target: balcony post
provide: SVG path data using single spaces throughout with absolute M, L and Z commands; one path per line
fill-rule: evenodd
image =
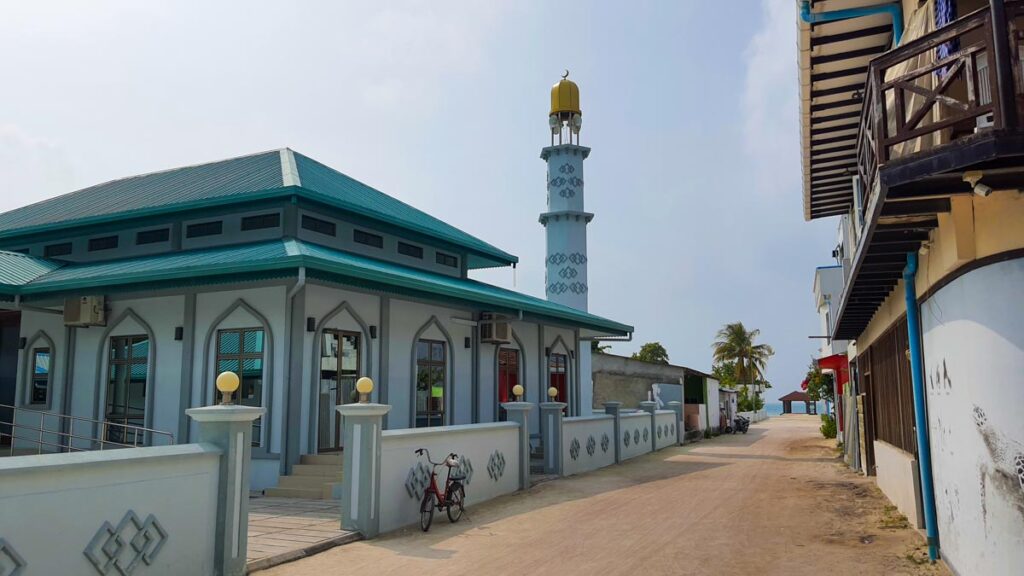
M 1006 17 L 1004 0 L 989 0 L 990 8 L 993 42 L 993 55 L 998 86 L 997 95 L 997 103 L 1002 120 L 1001 128 L 1017 128 L 1017 113 L 1013 75 L 1010 65 L 1012 59 L 1009 41 L 1009 30 Z

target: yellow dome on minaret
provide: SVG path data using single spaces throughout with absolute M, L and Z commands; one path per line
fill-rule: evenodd
M 552 87 L 551 92 L 551 108 L 550 115 L 563 114 L 581 114 L 579 89 L 576 83 L 567 79 L 568 71 L 566 71 L 561 80 Z

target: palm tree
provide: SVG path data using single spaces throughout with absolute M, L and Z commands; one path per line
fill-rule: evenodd
M 735 376 L 738 383 L 745 385 L 751 385 L 756 382 L 766 380 L 764 373 L 767 361 L 775 352 L 769 344 L 754 344 L 754 340 L 761 334 L 759 329 L 748 331 L 741 322 L 727 324 L 715 334 L 717 339 L 713 344 L 715 362 L 733 362 L 735 367 Z

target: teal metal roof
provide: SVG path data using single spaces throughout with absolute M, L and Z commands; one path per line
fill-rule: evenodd
M 33 295 L 91 290 L 104 290 L 130 286 L 142 288 L 149 284 L 172 282 L 190 284 L 216 278 L 244 280 L 255 275 L 306 267 L 307 272 L 342 282 L 353 282 L 402 293 L 411 293 L 425 298 L 458 300 L 501 311 L 528 313 L 612 334 L 624 335 L 634 330 L 630 326 L 541 299 L 469 279 L 448 276 L 348 253 L 293 239 L 284 239 L 258 243 L 170 253 L 104 262 L 58 264 L 43 260 L 51 269 L 26 281 L 2 283 L 0 293 Z
M 60 267 L 59 263 L 14 252 L 0 251 L 0 285 L 21 286 L 39 277 Z
M 305 156 L 285 149 L 121 179 L 97 185 L 0 214 L 0 238 L 26 235 L 74 226 L 100 224 L 131 218 L 178 212 L 211 206 L 247 202 L 258 199 L 297 195 L 456 245 L 468 251 L 467 265 L 471 268 L 509 265 L 518 262 L 518 258 L 415 208 Z M 294 161 L 294 171 L 287 165 Z

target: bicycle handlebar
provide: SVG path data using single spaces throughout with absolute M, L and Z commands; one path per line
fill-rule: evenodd
M 424 448 L 420 448 L 415 450 L 415 454 L 422 456 L 425 452 L 427 461 L 432 465 L 436 467 L 437 466 L 445 465 L 449 458 L 453 458 L 453 457 L 457 459 L 457 455 L 454 453 L 450 453 L 440 462 L 435 462 L 431 460 L 430 454 L 428 449 Z

